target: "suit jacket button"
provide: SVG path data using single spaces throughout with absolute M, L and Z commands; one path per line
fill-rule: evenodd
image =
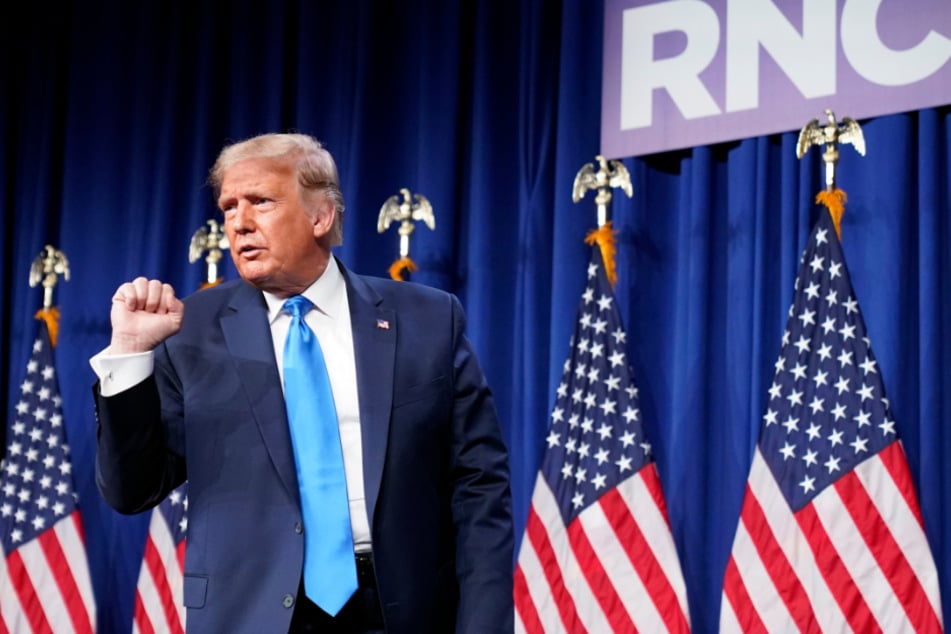
M 303 532 L 303 527 L 301 522 L 295 522 L 294 529 L 295 533 L 300 534 Z
M 286 594 L 283 598 L 282 603 L 285 608 L 290 608 L 294 603 L 294 597 L 290 594 Z

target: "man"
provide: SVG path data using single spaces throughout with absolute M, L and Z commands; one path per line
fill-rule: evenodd
M 91 360 L 99 378 L 97 482 L 103 497 L 121 513 L 137 513 L 153 507 L 186 478 L 189 483 L 189 520 L 184 585 L 187 628 L 194 632 L 296 632 L 512 632 L 512 525 L 507 458 L 491 394 L 464 332 L 464 315 L 456 297 L 432 288 L 351 274 L 330 252 L 341 240 L 343 202 L 334 159 L 316 140 L 301 134 L 268 134 L 225 147 L 210 174 L 240 280 L 199 292 L 181 302 L 169 285 L 142 277 L 120 286 L 113 297 L 111 346 Z M 293 353 L 290 332 L 315 333 L 328 371 L 337 424 L 330 427 L 337 453 L 343 445 L 347 546 L 346 574 L 319 581 L 331 563 L 310 560 L 330 540 L 316 523 L 330 513 L 306 503 L 325 482 L 309 485 L 304 474 L 315 461 L 295 458 L 314 427 L 300 427 L 290 405 L 292 380 L 283 364 Z M 321 582 L 343 592 L 342 610 L 308 598 Z M 286 299 L 303 295 L 309 300 L 300 319 L 285 312 Z M 355 573 L 357 590 L 344 581 Z

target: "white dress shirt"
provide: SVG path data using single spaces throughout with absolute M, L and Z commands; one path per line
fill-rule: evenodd
M 364 491 L 362 443 L 353 339 L 346 285 L 335 259 L 331 256 L 324 274 L 302 293 L 315 305 L 305 316 L 305 321 L 318 338 L 328 369 L 341 440 L 355 552 L 363 552 L 372 549 Z M 111 356 L 107 348 L 89 360 L 100 381 L 101 394 L 105 397 L 112 396 L 137 384 L 152 374 L 154 365 L 152 352 Z M 292 317 L 281 309 L 285 300 L 264 291 L 275 356 L 283 390 L 283 357 L 284 343 Z

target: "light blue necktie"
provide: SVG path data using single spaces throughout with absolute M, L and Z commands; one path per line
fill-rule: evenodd
M 286 405 L 299 485 L 304 526 L 304 589 L 307 596 L 329 615 L 336 615 L 358 587 L 342 450 L 333 396 L 325 361 L 317 338 L 302 317 L 314 306 L 306 297 L 293 296 L 284 303 L 283 310 L 291 315 L 292 319 L 285 342 L 283 362 Z

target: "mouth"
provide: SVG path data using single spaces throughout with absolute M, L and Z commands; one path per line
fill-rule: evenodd
M 239 247 L 237 252 L 239 256 L 248 259 L 252 259 L 262 252 L 263 248 L 258 246 L 250 245 L 243 245 Z

